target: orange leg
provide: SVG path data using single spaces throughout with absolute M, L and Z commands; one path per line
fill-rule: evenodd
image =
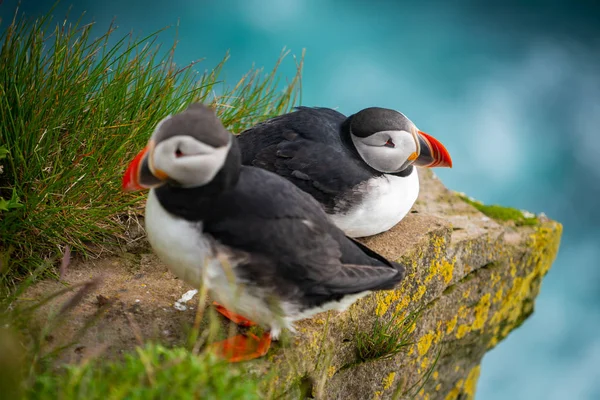
M 214 350 L 218 356 L 225 358 L 230 362 L 240 362 L 255 359 L 264 356 L 269 350 L 271 342 L 271 336 L 269 332 L 265 332 L 260 338 L 250 332 L 248 336 L 242 335 L 238 335 L 219 342 L 214 343 L 209 347 Z
M 236 314 L 228 310 L 223 306 L 216 302 L 212 302 L 218 312 L 238 325 L 244 327 L 248 327 L 256 325 L 254 322 L 238 314 Z

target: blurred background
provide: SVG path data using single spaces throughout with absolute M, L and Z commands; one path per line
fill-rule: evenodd
M 204 57 L 197 69 L 211 69 L 230 49 L 231 57 L 225 68 L 224 79 L 232 85 L 254 64 L 270 70 L 284 46 L 298 56 L 306 49 L 302 88 L 302 105 L 333 107 L 348 115 L 370 105 L 399 109 L 422 129 L 440 139 L 452 154 L 454 169 L 435 171 L 449 188 L 464 192 L 486 203 L 496 203 L 545 214 L 565 224 L 559 257 L 543 283 L 533 316 L 495 349 L 485 356 L 477 392 L 477 399 L 600 399 L 600 140 L 600 3 L 592 1 L 479 1 L 427 2 L 332 0 L 250 0 L 92 1 L 78 0 L 73 6 L 69 18 L 75 20 L 85 11 L 84 22 L 95 20 L 97 33 L 104 33 L 114 17 L 119 28 L 115 38 L 131 31 L 137 35 L 149 34 L 165 26 L 179 24 L 176 60 L 181 65 Z M 54 1 L 22 1 L 20 10 L 33 17 L 46 13 Z M 3 27 L 11 17 L 17 0 L 0 2 Z M 287 57 L 279 73 L 292 78 L 296 67 L 292 57 Z M 58 21 L 64 17 L 71 2 L 63 0 L 54 13 Z M 172 28 L 160 36 L 166 47 L 171 46 L 176 32 Z

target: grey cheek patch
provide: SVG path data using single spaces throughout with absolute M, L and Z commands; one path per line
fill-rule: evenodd
M 152 173 L 149 167 L 148 160 L 148 156 L 145 156 L 140 166 L 139 177 L 139 184 L 150 187 L 159 185 L 163 183 L 160 179 L 156 178 Z

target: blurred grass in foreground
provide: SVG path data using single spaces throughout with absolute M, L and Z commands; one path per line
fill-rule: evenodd
M 205 289 L 199 299 L 196 320 L 185 347 L 167 348 L 157 343 L 143 342 L 141 337 L 135 350 L 116 360 L 109 360 L 104 356 L 108 343 L 98 343 L 97 347 L 77 363 L 65 365 L 60 359 L 62 354 L 73 347 L 84 334 L 103 317 L 110 307 L 110 303 L 105 304 L 79 326 L 71 342 L 64 345 L 55 346 L 48 338 L 59 334 L 61 325 L 72 324 L 72 311 L 82 306 L 85 298 L 93 294 L 99 283 L 97 278 L 66 287 L 33 301 L 23 296 L 38 276 L 52 266 L 45 262 L 31 277 L 19 282 L 17 291 L 0 300 L 0 391 L 2 399 L 172 399 L 264 399 L 273 389 L 273 373 L 258 375 L 246 370 L 243 365 L 232 365 L 218 358 L 206 349 L 206 344 L 215 341 L 215 335 L 226 335 L 214 311 L 204 314 Z M 50 312 L 40 312 L 40 308 L 59 297 L 63 297 Z M 201 320 L 208 321 L 202 336 L 198 335 Z M 69 257 L 67 252 L 63 259 L 63 272 L 67 267 Z
M 2 20 L 0 42 L 0 254 L 6 262 L 0 268 L 0 287 L 7 289 L 32 272 L 36 265 L 61 253 L 67 243 L 78 254 L 96 255 L 127 239 L 124 233 L 135 214 L 131 209 L 145 194 L 125 194 L 120 191 L 121 177 L 127 162 L 142 148 L 159 120 L 186 107 L 190 102 L 200 101 L 214 105 L 224 124 L 234 132 L 291 109 L 299 96 L 301 60 L 297 63 L 297 74 L 282 90 L 276 70 L 286 53 L 282 54 L 272 71 L 268 73 L 253 68 L 232 87 L 219 81 L 219 75 L 228 57 L 211 70 L 199 73 L 194 70 L 194 63 L 181 67 L 174 64 L 175 44 L 164 52 L 158 44 L 160 31 L 141 38 L 124 35 L 113 45 L 108 44 L 115 34 L 113 25 L 98 38 L 91 37 L 92 24 L 64 22 L 52 23 L 51 11 L 45 16 L 34 21 L 18 15 L 7 25 Z
M 240 367 L 225 363 L 209 353 L 203 353 L 198 356 L 183 348 L 168 349 L 158 344 L 148 344 L 143 347 L 138 347 L 136 353 L 126 355 L 124 361 L 108 363 L 101 363 L 95 360 L 80 365 L 67 367 L 63 379 L 57 379 L 49 374 L 39 376 L 28 392 L 29 398 L 44 399 L 144 399 L 217 399 L 221 400 L 232 399 L 260 399 L 257 380 L 250 378 Z

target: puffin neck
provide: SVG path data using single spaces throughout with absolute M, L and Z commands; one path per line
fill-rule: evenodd
M 342 142 L 358 159 L 362 160 L 362 158 L 358 152 L 351 138 L 351 125 L 352 119 L 355 115 L 351 115 L 342 122 L 340 129 L 340 134 Z
M 160 203 L 166 211 L 174 215 L 190 221 L 201 221 L 211 214 L 211 210 L 221 195 L 236 186 L 239 179 L 241 164 L 241 154 L 237 141 L 232 137 L 232 143 L 223 167 L 215 176 L 210 183 L 198 187 L 186 188 L 170 183 L 166 184 L 154 189 L 156 195 Z
M 343 143 L 358 159 L 362 160 L 366 167 L 370 169 L 374 174 L 379 175 L 390 175 L 402 177 L 405 177 L 409 175 L 413 172 L 413 165 L 409 166 L 403 170 L 395 173 L 384 173 L 373 168 L 366 163 L 358 152 L 351 138 L 351 125 L 352 119 L 355 115 L 351 115 L 343 122 L 340 129 L 340 133 L 341 139 Z

